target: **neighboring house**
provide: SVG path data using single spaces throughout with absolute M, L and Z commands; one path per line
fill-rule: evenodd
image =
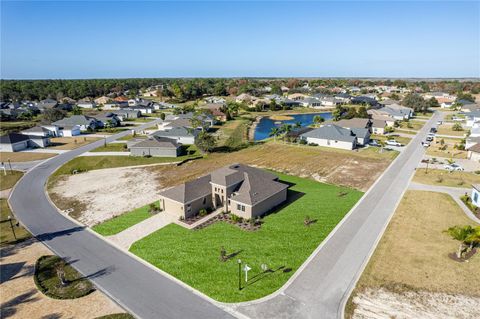
M 44 99 L 37 103 L 36 107 L 42 111 L 56 107 L 58 104 L 58 102 L 56 100 L 52 99 Z
M 29 146 L 29 137 L 26 135 L 15 133 L 11 133 L 1 136 L 0 137 L 0 150 L 3 152 L 15 152 L 23 150 L 28 148 Z
M 301 93 L 293 93 L 288 95 L 288 99 L 296 101 L 300 101 L 305 99 L 308 98 L 309 98 L 309 96 L 305 94 Z
M 108 121 L 110 121 L 112 127 L 116 127 L 120 125 L 121 124 L 121 120 L 117 117 L 116 113 L 108 112 L 104 113 L 101 113 L 96 115 L 95 118 L 96 120 L 101 122 L 102 124 L 100 125 L 104 127 L 107 125 Z
M 50 143 L 50 138 L 42 136 L 37 136 L 33 135 L 33 136 L 15 133 L 10 133 L 0 137 L 0 150 L 4 152 L 14 152 L 21 151 L 28 148 L 33 147 L 33 148 L 38 147 L 47 147 Z
M 250 104 L 254 102 L 257 98 L 251 95 L 246 93 L 241 93 L 243 94 L 238 95 L 235 100 L 238 103 L 243 103 Z
M 153 104 L 153 106 L 155 110 L 166 109 L 172 109 L 178 107 L 174 104 L 172 104 L 164 102 L 157 102 Z
M 225 104 L 226 102 L 227 101 L 223 98 L 219 97 L 207 97 L 203 100 L 207 103 L 216 104 Z
M 192 120 L 195 116 L 200 121 L 200 125 L 196 129 L 208 129 L 215 124 L 215 120 L 212 115 L 208 114 L 204 114 L 196 115 L 191 112 L 184 114 L 172 115 L 168 115 L 165 120 L 158 124 L 158 129 L 160 130 L 171 129 L 177 127 L 181 127 L 192 128 Z
M 357 144 L 361 145 L 365 145 L 369 143 L 370 139 L 371 129 L 372 123 L 370 119 L 360 118 L 353 118 L 351 119 L 346 119 L 338 121 L 333 123 L 328 123 L 338 126 L 342 127 L 346 129 L 350 129 L 357 138 Z
M 319 99 L 311 97 L 308 97 L 302 100 L 299 100 L 300 104 L 305 107 L 318 108 L 322 107 L 323 105 L 321 101 Z
M 124 107 L 128 107 L 128 103 L 126 102 L 120 102 L 113 100 L 112 100 L 104 104 L 103 105 L 103 109 L 106 110 L 117 110 Z
M 451 108 L 454 104 L 454 102 L 450 101 L 444 101 L 440 103 L 441 108 Z
M 140 111 L 142 115 L 143 114 L 152 114 L 154 111 L 154 107 L 149 105 L 138 104 L 136 105 L 130 106 L 127 108 L 123 108 L 129 110 L 133 110 Z
M 83 99 L 78 101 L 77 102 L 77 106 L 83 108 L 91 109 L 96 107 L 96 103 L 93 101 L 87 99 Z
M 406 120 L 410 119 L 413 115 L 413 109 L 405 107 L 395 104 L 387 106 L 377 109 L 371 109 L 366 112 L 373 118 L 375 118 L 375 116 L 381 116 L 388 117 L 395 121 L 396 120 Z
M 472 191 L 471 196 L 472 204 L 476 206 L 476 207 L 480 207 L 480 185 L 478 184 L 473 184 L 472 187 Z
M 108 103 L 111 99 L 109 97 L 105 96 L 101 96 L 101 97 L 95 99 L 94 102 L 98 105 L 104 105 Z
M 229 211 L 233 214 L 246 219 L 250 219 L 261 216 L 284 202 L 287 196 L 288 185 L 278 181 L 278 176 L 263 170 L 241 164 L 234 164 L 216 170 L 209 174 L 166 190 L 160 193 L 160 206 L 165 212 L 181 219 L 189 218 L 197 215 L 202 209 L 209 210 L 218 210 Z
M 467 151 L 467 158 L 474 161 L 480 161 L 480 144 L 478 143 L 466 149 L 468 150 Z
M 327 124 L 323 126 L 300 135 L 300 139 L 304 140 L 311 145 L 311 143 L 323 146 L 344 149 L 351 150 L 355 148 L 357 144 L 357 139 L 354 133 L 350 129 L 346 129 L 342 127 L 332 124 Z
M 338 100 L 343 101 L 341 102 L 346 103 L 350 102 L 350 101 L 352 97 L 350 94 L 346 93 L 338 93 L 340 94 L 336 94 L 334 97 Z
M 377 100 L 371 97 L 367 96 L 356 96 L 351 99 L 351 103 L 356 104 L 367 104 L 371 106 L 376 106 L 380 103 Z
M 453 102 L 456 98 L 456 96 L 443 92 L 428 92 L 423 95 L 424 99 L 431 99 L 432 97 L 438 100 L 440 104 L 440 99 L 446 99 Z
M 474 111 L 479 111 L 480 109 L 480 105 L 474 104 L 475 103 L 470 103 L 468 104 L 463 104 L 461 107 L 461 111 L 466 113 Z
M 465 149 L 468 149 L 476 144 L 479 144 L 480 142 L 480 136 L 474 136 L 476 137 L 469 136 L 466 138 L 465 145 Z
M 162 130 L 157 131 L 151 134 L 153 136 L 170 138 L 175 140 L 179 143 L 183 145 L 188 145 L 195 144 L 196 139 L 200 131 L 201 130 L 195 129 L 195 130 L 190 128 L 184 127 L 174 127 L 174 128 Z
M 225 105 L 224 104 L 216 103 L 209 103 L 199 106 L 203 109 L 209 110 L 209 111 L 214 118 L 219 121 L 227 121 L 227 116 L 222 110 Z
M 36 126 L 31 128 L 23 130 L 19 133 L 26 135 L 35 136 L 45 137 L 49 137 L 54 136 L 51 130 L 41 126 Z
M 472 110 L 472 111 L 465 113 L 466 126 L 469 127 L 473 127 L 476 122 L 480 121 L 480 110 Z
M 76 125 L 72 125 L 74 126 L 63 126 L 59 131 L 59 136 L 67 137 L 71 137 L 80 135 L 81 133 L 80 126 Z
M 387 121 L 379 119 L 372 119 L 371 122 L 372 122 L 371 129 L 372 133 L 375 134 L 381 135 L 385 133 L 385 128 L 388 126 Z M 392 127 L 393 125 L 395 123 L 392 123 Z
M 97 120 L 96 118 L 88 116 L 82 115 L 73 115 L 73 116 L 65 118 L 61 120 L 52 123 L 52 124 L 57 126 L 61 129 L 64 127 L 70 127 L 77 126 L 79 127 L 81 131 L 85 131 L 89 129 L 89 128 L 94 129 L 95 129 L 99 128 L 103 126 L 103 123 Z
M 152 136 L 147 139 L 142 140 L 133 144 L 129 146 L 130 150 L 130 154 L 133 156 L 142 156 L 165 157 L 176 157 L 180 155 L 181 145 L 177 143 L 176 139 L 154 136 Z
M 140 111 L 138 110 L 133 110 L 121 109 L 123 110 L 119 110 L 115 111 L 115 113 L 120 120 L 121 121 L 126 121 L 129 119 L 133 119 L 140 118 L 142 115 Z

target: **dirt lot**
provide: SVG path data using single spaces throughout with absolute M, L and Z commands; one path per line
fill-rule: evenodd
M 49 187 L 51 197 L 60 209 L 75 208 L 71 216 L 90 226 L 125 212 L 148 204 L 158 199 L 158 195 L 162 189 L 179 184 L 205 174 L 222 166 L 238 162 L 271 169 L 293 175 L 312 178 L 319 181 L 351 187 L 365 191 L 392 161 L 392 155 L 386 152 L 382 154 L 371 152 L 357 152 L 329 149 L 307 146 L 293 146 L 280 143 L 269 143 L 230 153 L 214 153 L 209 155 L 204 159 L 188 162 L 180 166 L 170 165 L 163 165 L 140 168 L 117 168 L 94 170 L 75 175 L 62 176 L 58 181 Z
M 44 295 L 38 291 L 33 280 L 34 266 L 37 259 L 43 255 L 51 255 L 52 253 L 44 246 L 33 239 L 15 245 L 11 245 L 1 248 L 1 282 L 0 286 L 1 306 L 1 318 L 97 318 L 95 317 L 115 313 L 121 313 L 125 311 L 98 290 L 84 297 L 72 300 L 64 300 L 52 299 Z
M 161 190 L 160 186 L 153 175 L 147 170 L 143 168 L 130 168 L 115 168 L 96 170 L 61 178 L 51 189 L 51 197 L 60 209 L 66 209 L 73 208 L 74 210 L 70 215 L 89 226 L 91 226 L 120 214 L 148 204 L 158 199 L 158 195 Z
M 77 148 L 91 143 L 100 139 L 100 138 L 96 137 L 76 136 L 74 137 L 61 137 L 51 138 L 50 140 L 52 144 L 48 149 L 69 150 L 75 149 Z
M 347 314 L 355 314 L 353 318 L 474 318 L 472 311 L 477 311 L 480 303 L 480 254 L 475 255 L 467 263 L 457 263 L 449 258 L 448 254 L 455 251 L 459 245 L 442 231 L 454 225 L 475 225 L 448 195 L 434 192 L 408 191 L 402 200 L 380 243 L 361 277 L 353 294 L 353 303 L 347 304 Z M 478 306 L 469 308 L 464 305 L 476 305 Z M 371 315 L 365 315 L 364 311 L 369 311 Z
M 56 155 L 57 154 L 45 153 L 23 152 L 0 152 L 0 161 L 4 162 L 8 162 L 7 161 L 9 158 L 11 162 L 25 162 L 45 159 L 50 158 Z

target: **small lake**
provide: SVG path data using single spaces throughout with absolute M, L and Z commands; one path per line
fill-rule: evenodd
M 270 119 L 269 116 L 265 116 L 260 120 L 255 129 L 254 136 L 254 140 L 257 141 L 265 139 L 270 137 L 270 132 L 273 127 L 279 127 L 284 124 L 289 124 L 294 125 L 299 121 L 303 127 L 313 124 L 313 119 L 316 115 L 320 115 L 326 120 L 330 120 L 332 117 L 331 111 L 327 113 L 319 113 L 297 114 L 285 114 L 294 118 L 290 120 L 278 121 Z

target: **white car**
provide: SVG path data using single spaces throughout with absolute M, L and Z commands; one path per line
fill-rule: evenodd
M 395 146 L 399 147 L 403 145 L 402 144 L 394 140 L 387 140 L 385 143 L 390 146 Z
M 442 121 L 437 121 L 437 125 L 442 125 Z
M 463 168 L 459 165 L 455 163 L 451 164 L 448 164 L 444 165 L 444 167 L 446 170 L 453 171 L 464 171 L 464 168 Z
M 431 146 L 430 145 L 430 142 L 426 141 L 424 141 L 423 143 L 422 141 L 422 146 L 427 147 Z

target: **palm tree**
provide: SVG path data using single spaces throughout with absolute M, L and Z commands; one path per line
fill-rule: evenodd
M 290 124 L 283 124 L 280 129 L 282 132 L 287 133 L 291 131 L 292 127 Z
M 314 123 L 318 125 L 319 124 L 324 122 L 325 120 L 322 116 L 318 115 L 315 115 L 313 119 Z
M 270 132 L 269 136 L 273 136 L 274 137 L 274 141 L 276 141 L 276 136 L 280 134 L 280 129 L 277 127 L 273 127 Z
M 298 129 L 302 127 L 302 126 L 301 122 L 297 121 L 294 126 L 297 130 Z
M 457 240 L 461 242 L 458 249 L 456 254 L 457 258 L 461 258 L 463 250 L 469 239 L 474 234 L 475 230 L 472 226 L 468 225 L 469 226 L 453 226 L 443 232 L 445 232 L 453 238 L 451 239 Z
M 478 227 L 474 227 L 471 233 L 468 237 L 466 241 L 466 242 L 470 244 L 470 250 L 472 250 L 476 245 L 480 244 L 480 226 L 476 226 Z

